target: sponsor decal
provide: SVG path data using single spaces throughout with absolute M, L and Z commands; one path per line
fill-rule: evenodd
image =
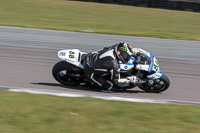
M 69 51 L 69 58 L 74 58 L 74 56 L 75 52 L 71 51 Z
M 127 69 L 129 67 L 126 65 L 125 64 L 124 69 Z
M 65 52 L 61 52 L 60 51 L 59 56 L 65 56 L 67 54 Z

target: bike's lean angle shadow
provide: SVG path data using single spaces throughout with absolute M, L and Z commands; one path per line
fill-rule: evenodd
M 64 88 L 69 89 L 75 90 L 88 91 L 94 92 L 98 92 L 102 93 L 98 90 L 89 88 L 89 87 L 80 86 L 76 86 L 64 85 L 57 83 L 51 83 L 40 82 L 36 83 L 32 83 L 30 84 L 45 86 L 55 86 Z M 150 92 L 146 92 L 141 90 L 131 89 L 127 89 L 126 91 L 122 89 L 119 89 L 113 88 L 112 91 L 108 92 L 111 93 L 124 93 L 122 92 L 129 93 L 148 93 Z M 157 94 L 161 94 L 163 93 L 159 93 Z

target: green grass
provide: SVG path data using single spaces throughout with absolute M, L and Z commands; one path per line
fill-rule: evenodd
M 0 0 L 0 25 L 39 28 L 61 30 L 73 31 L 90 32 L 98 33 L 115 34 L 135 36 L 142 36 L 164 38 L 182 39 L 195 40 L 200 40 L 200 13 L 167 10 L 137 7 L 120 5 L 95 3 L 74 1 L 64 0 Z
M 115 101 L 109 101 L 91 98 L 73 98 L 61 97 L 46 95 L 40 95 L 24 93 L 4 91 L 0 90 L 0 132 L 3 133 L 199 133 L 200 129 L 199 125 L 200 123 L 200 106 L 190 105 L 181 105 L 159 104 L 139 103 Z

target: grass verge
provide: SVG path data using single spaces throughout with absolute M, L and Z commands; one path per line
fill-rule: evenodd
M 168 10 L 137 7 L 121 5 L 107 4 L 84 2 L 65 0 L 0 0 L 0 25 L 25 27 L 50 29 L 61 30 L 98 33 L 113 34 L 136 36 L 142 36 L 164 38 L 182 39 L 195 40 L 200 40 L 200 13 L 191 12 L 175 11 Z
M 109 101 L 85 97 L 86 98 L 73 98 L 61 97 L 46 95 L 40 95 L 24 93 L 4 91 L 0 90 L 0 129 L 1 133 L 37 133 L 35 132 L 44 133 L 92 133 L 155 133 L 199 133 L 200 129 L 199 125 L 200 121 L 200 106 L 190 105 L 177 105 L 163 104 L 135 103 L 131 102 Z

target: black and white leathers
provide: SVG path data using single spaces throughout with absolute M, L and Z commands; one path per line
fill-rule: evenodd
M 112 83 L 117 85 L 123 83 L 129 83 L 134 79 L 129 78 L 123 79 L 120 78 L 120 69 L 119 60 L 114 51 L 115 45 L 113 46 L 104 48 L 104 49 L 97 51 L 89 53 L 85 58 L 84 63 L 85 73 L 88 78 L 92 79 L 92 81 L 103 89 L 111 89 L 113 85 L 112 84 Z M 107 75 L 111 74 L 111 82 L 106 81 L 102 76 Z

